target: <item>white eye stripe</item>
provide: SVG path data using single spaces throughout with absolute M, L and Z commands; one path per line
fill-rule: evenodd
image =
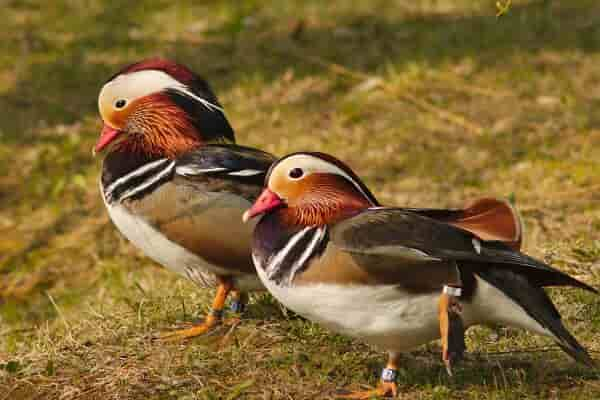
M 178 86 L 172 87 L 169 88 L 180 92 L 187 96 L 192 98 L 198 101 L 211 111 L 213 111 L 217 110 L 223 113 L 224 113 L 224 109 L 194 94 L 184 85 L 179 83 Z
M 353 178 L 340 168 L 331 163 L 314 156 L 306 154 L 297 154 L 282 161 L 276 166 L 269 180 L 269 182 L 277 175 L 280 170 L 285 171 L 289 178 L 289 171 L 295 168 L 299 168 L 303 170 L 303 177 L 313 173 L 324 172 L 339 175 L 349 181 L 363 196 L 371 201 L 372 196 L 365 192 L 360 183 Z
M 145 70 L 121 75 L 104 85 L 99 96 L 99 104 L 115 104 L 116 101 L 124 99 L 132 100 L 170 89 L 178 92 L 199 102 L 212 112 L 216 110 L 224 112 L 222 108 L 195 94 L 186 86 L 165 72 L 156 70 Z

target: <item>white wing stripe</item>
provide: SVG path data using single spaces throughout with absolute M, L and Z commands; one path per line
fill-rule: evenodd
M 199 168 L 195 166 L 191 165 L 184 165 L 176 167 L 176 173 L 182 175 L 186 176 L 193 175 L 199 175 L 204 173 L 219 172 L 229 170 L 226 168 L 221 167 L 209 168 Z
M 474 238 L 472 239 L 472 243 L 477 254 L 480 254 L 481 252 L 481 243 L 478 239 Z
M 351 253 L 358 253 L 370 255 L 379 255 L 396 257 L 414 261 L 440 261 L 441 259 L 430 255 L 418 249 L 397 245 L 382 245 L 380 246 L 376 246 L 353 249 L 355 248 L 344 247 L 344 250 Z
M 200 175 L 205 173 L 209 173 L 230 171 L 230 169 L 222 167 L 206 168 L 199 168 L 195 166 L 191 165 L 184 165 L 176 167 L 176 173 L 180 175 L 188 176 L 195 175 Z M 248 169 L 244 169 L 238 171 L 228 172 L 227 175 L 232 176 L 237 176 L 244 177 L 258 175 L 264 173 L 264 170 Z
M 139 98 L 150 94 L 167 90 L 171 90 L 176 91 L 199 102 L 212 112 L 216 110 L 224 112 L 222 108 L 195 94 L 188 87 L 165 72 L 157 70 L 144 70 L 131 73 L 127 73 L 120 75 L 113 80 L 105 84 L 101 91 L 100 96 L 107 95 L 105 91 L 111 92 L 111 88 L 116 86 L 121 88 L 121 90 L 125 90 L 134 98 Z
M 235 171 L 237 172 L 232 172 L 228 173 L 228 175 L 233 176 L 252 176 L 264 173 L 264 171 L 251 169 L 244 169 L 246 170 Z

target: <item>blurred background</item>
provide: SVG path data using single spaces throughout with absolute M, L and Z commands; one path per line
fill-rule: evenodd
M 321 397 L 337 386 L 368 381 L 374 385 L 381 355 L 365 346 L 280 313 L 267 296 L 260 296 L 237 346 L 217 353 L 209 344 L 156 345 L 147 336 L 203 313 L 210 295 L 155 265 L 127 243 L 109 222 L 98 191 L 99 160 L 90 154 L 101 127 L 95 104 L 103 82 L 124 65 L 151 56 L 169 57 L 189 66 L 213 85 L 240 142 L 281 155 L 302 149 L 331 152 L 352 166 L 383 203 L 424 207 L 459 206 L 476 196 L 491 195 L 512 199 L 522 213 L 526 225 L 524 250 L 595 286 L 600 282 L 600 6 L 597 0 L 557 1 L 427 0 L 415 1 L 114 1 L 0 1 L 0 267 L 0 398 L 237 398 Z M 512 330 L 491 344 L 485 328 L 471 332 L 469 347 L 484 357 L 452 380 L 445 378 L 434 343 L 409 357 L 402 378 L 409 397 L 505 398 L 546 397 L 593 398 L 600 395 L 598 372 L 576 367 L 556 351 L 515 353 L 511 350 L 550 345 L 546 342 Z M 600 300 L 575 290 L 552 290 L 569 327 L 593 351 L 600 351 Z

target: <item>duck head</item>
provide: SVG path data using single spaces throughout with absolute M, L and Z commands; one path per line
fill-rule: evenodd
M 130 151 L 148 155 L 172 158 L 203 144 L 210 142 L 234 142 L 234 133 L 216 97 L 207 82 L 183 65 L 164 59 L 148 59 L 125 67 L 106 82 L 100 92 L 98 99 L 99 112 L 103 122 L 103 128 L 99 139 L 94 148 L 94 154 L 106 151 Z

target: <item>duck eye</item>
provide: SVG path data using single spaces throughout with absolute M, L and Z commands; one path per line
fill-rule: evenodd
M 289 177 L 293 179 L 298 179 L 302 177 L 304 173 L 302 169 L 300 168 L 294 168 L 289 171 Z
M 120 109 L 122 109 L 127 103 L 128 102 L 124 99 L 120 99 L 116 101 L 114 105 L 115 105 L 115 108 Z

